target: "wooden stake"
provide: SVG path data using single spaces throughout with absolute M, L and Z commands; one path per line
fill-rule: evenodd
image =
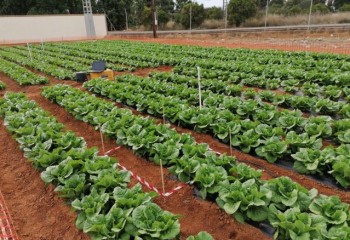
M 229 133 L 230 147 L 230 155 L 232 156 L 233 155 L 232 148 L 232 140 L 231 133 L 231 129 L 229 126 Z
M 202 109 L 202 105 L 201 94 L 201 70 L 199 66 L 197 67 L 198 75 L 198 84 L 199 100 L 199 108 Z
M 102 146 L 103 154 L 105 154 L 105 149 L 103 135 L 101 129 L 101 125 L 99 129 L 100 130 L 100 134 Z
M 165 117 L 165 108 L 163 103 L 163 124 L 166 124 Z
M 29 54 L 31 61 L 33 61 L 32 55 L 29 43 L 27 43 L 27 46 Z
M 161 173 L 162 187 L 163 193 L 165 193 L 165 185 L 164 181 L 163 166 L 161 158 L 160 160 L 160 169 Z

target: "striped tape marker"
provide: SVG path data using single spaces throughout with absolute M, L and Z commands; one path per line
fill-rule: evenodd
M 13 227 L 12 220 L 9 213 L 7 206 L 6 206 L 4 198 L 0 190 L 0 240 L 19 240 L 19 239 L 16 232 Z
M 147 187 L 149 189 L 155 192 L 164 197 L 168 197 L 186 186 L 187 184 L 184 183 L 176 187 L 170 191 L 165 193 L 159 190 L 153 185 L 151 184 L 143 178 L 139 176 L 133 172 L 129 170 L 125 167 L 123 166 L 119 163 L 117 163 L 118 168 L 129 172 L 131 176 L 143 185 Z M 105 155 L 108 155 L 113 152 L 121 148 L 121 146 L 120 146 L 106 152 Z

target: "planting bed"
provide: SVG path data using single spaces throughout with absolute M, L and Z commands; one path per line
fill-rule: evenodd
M 335 236 L 342 240 L 350 237 L 350 231 L 348 226 L 350 195 L 347 189 L 350 184 L 349 164 L 350 142 L 350 108 L 348 102 L 350 79 L 350 58 L 346 56 L 293 54 L 265 51 L 259 62 L 252 61 L 263 53 L 240 50 L 227 54 L 224 49 L 213 50 L 196 47 L 166 47 L 153 44 L 105 41 L 92 43 L 48 44 L 44 54 L 40 48 L 32 45 L 34 61 L 28 61 L 25 47 L 0 48 L 0 55 L 7 64 L 13 64 L 35 76 L 51 81 L 45 86 L 21 86 L 13 80 L 16 75 L 9 71 L 0 69 L 0 77 L 6 86 L 6 91 L 22 92 L 64 125 L 64 129 L 73 131 L 76 135 L 85 139 L 88 147 L 97 146 L 101 155 L 109 149 L 122 146 L 110 155 L 117 158 L 120 164 L 145 179 L 157 188 L 162 189 L 159 164 L 160 159 L 164 163 L 165 191 L 169 191 L 183 182 L 192 182 L 169 197 L 156 197 L 153 201 L 163 209 L 174 214 L 180 214 L 181 233 L 179 238 L 184 239 L 201 231 L 207 231 L 216 239 L 271 239 L 274 231 L 277 239 L 330 239 Z M 6 131 L 1 119 L 1 141 L 5 143 L 1 148 L 0 175 L 1 188 L 20 239 L 73 239 L 86 239 L 90 238 L 74 227 L 77 214 L 70 210 L 68 197 L 65 203 L 54 190 L 52 185 L 45 186 L 39 174 L 23 155 L 12 135 Z M 89 68 L 89 61 L 104 57 L 110 67 L 116 70 L 117 82 L 100 79 L 87 82 L 84 86 L 74 81 L 63 81 L 58 79 L 73 79 L 75 71 Z M 203 110 L 198 105 L 197 64 L 201 67 Z M 158 128 L 165 136 L 150 141 L 154 133 L 148 132 Z M 132 178 L 129 187 L 134 186 L 138 181 Z M 307 66 L 297 59 L 307 58 Z M 303 229 L 297 219 L 305 219 Z M 323 212 L 327 205 L 331 208 L 330 212 Z M 250 66 L 244 65 L 244 61 L 250 61 Z M 102 144 L 100 130 L 105 140 Z M 275 61 L 270 61 L 271 56 L 275 56 Z M 5 90 L 0 91 L 0 95 L 4 96 Z M 88 191 L 77 197 L 82 198 Z M 150 191 L 146 186 L 143 191 Z M 227 145 L 231 142 L 233 149 Z

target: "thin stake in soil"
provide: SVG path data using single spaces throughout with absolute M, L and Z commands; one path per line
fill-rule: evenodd
M 44 42 L 42 38 L 41 40 L 41 46 L 43 52 L 44 50 Z
M 229 126 L 229 134 L 230 148 L 230 155 L 232 156 L 233 155 L 232 146 L 232 138 L 231 133 L 231 129 Z
M 164 181 L 163 166 L 161 158 L 160 161 L 160 169 L 161 175 L 162 185 L 162 189 L 164 195 L 165 192 L 165 185 Z
M 199 99 L 199 105 L 200 109 L 202 109 L 202 105 L 201 94 L 201 81 L 200 83 L 201 79 L 201 71 L 200 67 L 197 67 L 198 73 L 198 83 Z
M 102 146 L 103 155 L 105 155 L 105 149 L 103 135 L 101 129 L 101 125 L 99 128 L 101 140 Z
M 30 60 L 33 61 L 32 55 L 29 43 L 27 43 L 28 53 L 29 51 Z

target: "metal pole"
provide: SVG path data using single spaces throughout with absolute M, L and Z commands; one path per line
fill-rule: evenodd
M 228 17 L 228 5 L 227 0 L 225 2 L 225 13 L 224 11 L 225 17 L 225 21 L 224 19 L 225 23 L 225 29 L 227 29 Z
M 128 32 L 128 15 L 125 7 L 124 11 L 125 9 L 126 23 L 126 29 Z
M 157 24 L 156 13 L 156 9 L 155 0 L 152 0 L 152 13 L 153 27 L 152 25 L 153 31 L 153 37 L 156 38 L 157 38 Z
M 308 31 L 310 27 L 311 17 L 313 3 L 313 0 L 311 0 L 310 7 L 309 15 L 308 22 Z
M 190 30 L 192 30 L 192 1 L 190 4 Z
M 268 15 L 269 5 L 269 1 L 271 0 L 267 0 L 266 10 L 265 17 L 265 26 L 264 31 L 266 31 L 267 23 Z

